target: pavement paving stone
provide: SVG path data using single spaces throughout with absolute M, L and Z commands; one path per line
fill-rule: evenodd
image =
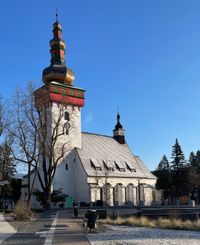
M 86 231 L 82 227 L 82 218 L 74 218 L 72 212 L 68 210 L 61 210 L 57 211 L 52 211 L 46 212 L 38 219 L 30 223 L 30 224 L 23 228 L 23 230 L 13 235 L 2 242 L 1 245 L 52 245 L 56 244 L 61 245 L 90 245 L 86 235 Z
M 90 245 L 90 243 L 87 238 L 85 230 L 82 227 L 82 219 L 80 218 L 74 218 L 72 212 L 67 212 L 64 210 L 59 212 L 59 218 L 58 216 L 57 226 L 55 231 L 53 240 L 53 244 L 66 245 Z
M 15 233 L 16 233 L 16 230 L 8 223 L 4 217 L 4 215 L 2 214 L 0 214 L 0 243 L 1 245 L 3 241 Z
M 55 216 L 56 211 L 49 211 L 51 212 L 46 212 L 38 219 L 30 223 L 28 226 L 24 227 L 22 231 L 16 233 L 5 240 L 0 244 L 3 245 L 43 245 L 46 237 L 36 233 L 42 230 L 43 232 L 46 231 L 46 234 L 49 230 L 49 228 L 51 225 Z

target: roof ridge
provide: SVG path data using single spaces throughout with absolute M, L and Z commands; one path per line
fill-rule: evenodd
M 109 135 L 105 135 L 96 133 L 86 132 L 80 132 L 83 134 L 87 134 L 101 136 L 106 137 L 113 138 L 113 137 Z

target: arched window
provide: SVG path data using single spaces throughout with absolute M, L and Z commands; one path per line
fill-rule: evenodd
M 64 124 L 63 130 L 64 130 L 63 134 L 64 132 L 67 136 L 69 134 L 70 124 L 71 123 L 67 122 Z
M 69 115 L 69 114 L 66 110 L 64 114 L 64 118 L 67 122 L 68 121 L 70 120 Z
M 65 168 L 67 172 L 68 170 L 68 163 L 66 163 Z

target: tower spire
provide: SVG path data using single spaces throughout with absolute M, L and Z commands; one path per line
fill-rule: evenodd
M 56 21 L 53 25 L 53 37 L 50 41 L 50 46 L 51 62 L 50 66 L 44 69 L 43 72 L 43 81 L 46 83 L 53 81 L 60 82 L 58 83 L 72 85 L 75 78 L 73 71 L 66 66 L 65 52 L 66 46 L 65 42 L 62 38 L 62 29 L 61 25 L 58 21 L 58 17 L 57 8 L 56 10 Z
M 58 10 L 56 6 L 56 22 L 58 22 Z
M 115 125 L 115 129 L 113 131 L 113 137 L 117 142 L 121 144 L 125 144 L 125 139 L 123 126 L 121 124 L 120 119 L 120 115 L 118 110 L 117 117 L 117 124 Z

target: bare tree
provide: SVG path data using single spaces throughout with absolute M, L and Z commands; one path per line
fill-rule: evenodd
M 12 153 L 15 160 L 18 164 L 25 164 L 27 170 L 28 188 L 28 203 L 30 203 L 31 196 L 33 191 L 34 182 L 37 174 L 39 158 L 39 152 L 37 139 L 38 129 L 38 115 L 35 109 L 34 98 L 34 85 L 30 82 L 27 86 L 26 91 L 18 89 L 17 90 L 13 100 L 11 104 L 11 109 L 10 115 L 12 115 L 11 124 L 7 128 L 8 133 L 10 141 L 12 145 Z M 32 176 L 32 182 L 31 179 L 31 172 L 33 173 Z
M 58 103 L 56 112 L 50 109 L 52 105 L 50 101 L 46 101 L 46 103 L 43 102 L 41 106 L 37 107 L 39 118 L 39 130 L 38 137 L 39 141 L 40 157 L 40 165 L 42 169 L 42 176 L 44 177 L 39 176 L 39 180 L 45 196 L 45 207 L 48 208 L 50 207 L 51 199 L 51 190 L 52 184 L 56 171 L 58 165 L 63 159 L 68 149 L 67 148 L 66 134 L 68 134 L 69 126 L 67 123 L 63 124 L 62 122 L 64 115 L 65 110 L 65 106 Z
M 3 119 L 3 110 L 2 99 L 0 96 L 0 136 L 2 134 L 4 126 Z
M 0 95 L 0 137 L 4 131 L 6 127 L 9 123 L 8 117 L 6 113 L 7 109 L 8 109 L 8 105 L 6 103 L 2 98 Z
M 16 94 L 12 110 L 14 115 L 12 124 L 9 128 L 9 134 L 12 141 L 12 149 L 13 155 L 16 161 L 27 164 L 28 170 L 28 201 L 29 203 L 34 189 L 35 180 L 38 180 L 45 197 L 45 207 L 49 209 L 51 201 L 51 189 L 56 170 L 58 164 L 63 158 L 67 149 L 64 141 L 59 141 L 59 138 L 66 136 L 66 133 L 70 125 L 61 123 L 64 113 L 65 108 L 64 105 L 58 105 L 58 109 L 55 114 L 51 108 L 52 105 L 47 94 L 45 94 L 45 88 L 38 100 L 38 91 L 35 92 L 35 89 L 33 83 L 29 83 L 26 91 L 18 90 Z

